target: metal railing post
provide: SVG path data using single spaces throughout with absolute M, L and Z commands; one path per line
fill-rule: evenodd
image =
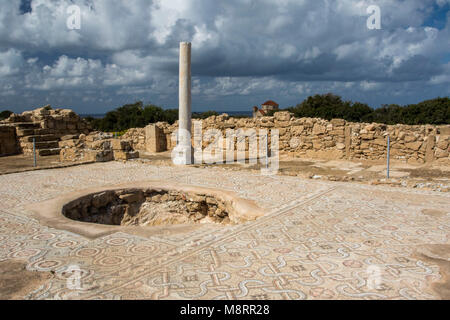
M 266 169 L 268 169 L 269 165 L 269 154 L 268 139 L 269 135 L 267 132 L 266 137 Z
M 390 137 L 388 134 L 387 139 L 387 179 L 391 178 L 390 177 Z
M 37 167 L 36 149 L 36 139 L 37 138 L 33 137 L 33 151 L 34 163 L 34 167 Z

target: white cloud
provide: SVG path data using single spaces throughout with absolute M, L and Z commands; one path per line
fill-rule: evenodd
M 18 50 L 12 49 L 7 49 L 9 50 L 0 53 L 0 76 L 3 77 L 14 75 L 18 74 L 21 70 L 24 64 L 24 60 L 22 54 Z
M 365 97 L 370 93 L 372 102 L 384 97 L 377 92 L 391 92 L 390 88 L 396 88 L 396 93 L 409 99 L 412 95 L 408 90 L 419 90 L 413 94 L 418 97 L 433 92 L 449 92 L 444 88 L 448 83 L 448 67 L 441 63 L 443 56 L 450 51 L 450 27 L 448 20 L 444 29 L 421 26 L 429 15 L 432 2 L 444 7 L 449 0 L 378 0 L 382 16 L 382 30 L 368 30 L 366 26 L 367 8 L 374 1 L 364 0 L 317 1 L 295 0 L 270 1 L 230 0 L 220 2 L 205 0 L 33 0 L 31 13 L 19 14 L 20 0 L 11 0 L 0 3 L 0 88 L 4 97 L 16 94 L 26 100 L 16 102 L 21 106 L 29 101 L 73 97 L 72 101 L 106 105 L 114 97 L 120 97 L 117 102 L 139 96 L 176 107 L 178 41 L 190 40 L 193 44 L 194 94 L 201 99 L 226 103 L 227 99 L 247 101 L 265 96 L 298 102 L 305 95 L 336 90 L 346 94 Z M 67 7 L 74 4 L 80 6 L 82 15 L 81 30 L 68 30 L 66 26 Z M 395 82 L 417 82 L 419 77 L 422 85 L 417 87 Z M 3 103 L 16 103 L 13 99 L 3 99 Z M 440 63 L 442 72 L 436 71 Z

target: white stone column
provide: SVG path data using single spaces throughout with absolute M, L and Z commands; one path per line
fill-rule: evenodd
M 193 164 L 193 153 L 191 139 L 192 114 L 191 107 L 191 43 L 187 42 L 181 42 L 180 45 L 179 70 L 179 120 L 178 139 L 178 143 L 174 150 L 173 159 L 176 164 Z

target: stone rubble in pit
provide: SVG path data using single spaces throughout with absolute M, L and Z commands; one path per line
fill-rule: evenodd
M 231 224 L 228 213 L 232 209 L 231 204 L 211 196 L 205 194 L 183 193 L 184 192 L 152 189 L 146 190 L 127 190 L 107 191 L 86 196 L 71 202 L 63 207 L 63 215 L 73 220 L 109 225 L 134 226 L 153 226 L 195 223 L 210 223 Z

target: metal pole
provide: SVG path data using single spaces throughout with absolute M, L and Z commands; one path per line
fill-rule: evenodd
M 269 136 L 267 132 L 266 137 L 266 169 L 268 169 L 269 165 L 269 153 L 268 142 L 268 138 Z
M 33 151 L 34 163 L 34 167 L 37 167 L 36 150 L 36 140 L 34 136 L 33 138 Z
M 388 134 L 387 139 L 387 179 L 391 178 L 390 177 L 390 137 Z

